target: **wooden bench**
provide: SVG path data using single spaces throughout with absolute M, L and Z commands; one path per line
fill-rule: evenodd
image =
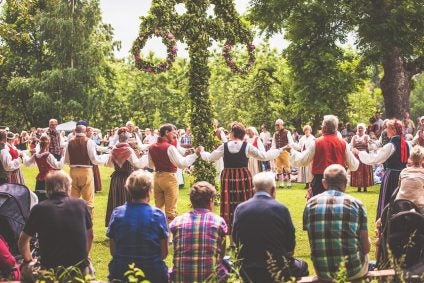
M 385 270 L 379 270 L 369 271 L 365 277 L 357 281 L 359 282 L 364 279 L 368 280 L 377 279 L 382 279 L 382 281 L 385 281 L 391 278 L 395 275 L 395 271 L 392 269 L 389 269 Z M 316 276 L 306 276 L 297 281 L 299 283 L 306 283 L 319 282 L 323 282 L 325 281 L 320 281 L 318 277 Z

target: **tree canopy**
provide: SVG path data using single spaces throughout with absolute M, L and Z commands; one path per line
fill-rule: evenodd
M 321 47 L 321 53 L 319 57 L 326 63 L 328 58 L 338 60 L 334 53 L 338 45 L 346 43 L 350 33 L 356 37 L 356 45 L 362 55 L 361 64 L 381 64 L 384 70 L 384 74 L 380 81 L 387 117 L 400 117 L 404 111 L 409 111 L 409 97 L 411 89 L 411 81 L 414 75 L 422 72 L 424 65 L 424 29 L 424 6 L 421 0 L 393 1 L 375 0 L 369 1 L 365 0 L 351 1 L 340 0 L 314 1 L 279 0 L 251 0 L 250 18 L 264 31 L 269 34 L 284 30 L 286 38 L 290 40 L 292 45 L 289 49 L 300 49 L 312 50 Z M 295 60 L 299 59 L 314 63 L 317 59 L 316 51 L 309 54 L 295 54 L 287 55 Z M 298 74 L 308 76 L 307 70 Z M 306 63 L 305 69 L 310 66 Z M 330 79 L 334 78 L 328 73 Z M 323 71 L 327 72 L 324 65 Z M 302 48 L 296 48 L 299 44 Z

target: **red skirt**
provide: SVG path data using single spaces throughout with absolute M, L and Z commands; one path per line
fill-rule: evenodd
M 354 187 L 369 187 L 373 185 L 374 184 L 373 177 L 373 172 L 372 167 L 371 165 L 367 165 L 360 162 L 359 166 L 357 171 L 352 171 L 351 174 L 351 186 Z
M 238 204 L 239 204 L 249 199 L 254 195 L 253 190 L 252 177 L 250 172 L 247 167 L 242 168 L 224 168 L 221 174 L 221 183 L 220 216 L 226 221 L 228 228 L 228 234 L 231 234 L 234 215 L 234 212 Z

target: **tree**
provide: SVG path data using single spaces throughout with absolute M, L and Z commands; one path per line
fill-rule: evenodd
M 262 30 L 271 33 L 286 29 L 287 37 L 292 40 L 292 44 L 298 44 L 301 39 L 291 36 L 293 30 L 302 30 L 306 33 L 303 39 L 308 39 L 312 45 L 317 40 L 324 37 L 329 39 L 324 50 L 333 50 L 334 44 L 346 42 L 349 33 L 354 32 L 357 39 L 357 45 L 363 55 L 364 62 L 372 64 L 378 63 L 383 66 L 384 74 L 380 82 L 387 117 L 401 117 L 403 112 L 409 110 L 409 99 L 411 88 L 411 81 L 414 75 L 422 72 L 424 65 L 424 29 L 424 6 L 421 0 L 392 1 L 376 0 L 364 0 L 353 1 L 347 0 L 307 1 L 285 0 L 252 0 L 251 18 L 257 22 Z M 315 16 L 320 13 L 324 16 L 319 18 Z M 315 25 L 309 25 L 310 21 L 314 21 Z M 313 47 L 311 44 L 303 47 Z
M 8 27 L 6 35 L 0 43 L 0 47 L 9 54 L 0 66 L 0 86 L 3 90 L 1 100 L 13 111 L 17 113 L 30 125 L 46 125 L 49 118 L 56 117 L 61 120 L 85 118 L 90 118 L 102 94 L 100 78 L 108 78 L 109 67 L 106 61 L 107 57 L 112 55 L 112 27 L 101 24 L 101 15 L 98 0 L 51 0 L 29 1 L 23 1 L 7 1 L 1 21 Z M 24 126 L 21 121 L 20 127 Z

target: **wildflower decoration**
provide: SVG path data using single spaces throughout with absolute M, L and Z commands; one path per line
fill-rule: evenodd
M 165 31 L 156 30 L 152 32 L 141 33 L 135 41 L 132 48 L 132 53 L 134 57 L 135 61 L 135 66 L 139 69 L 146 72 L 155 74 L 159 73 L 164 72 L 170 69 L 175 60 L 177 53 L 177 49 L 175 36 L 171 32 Z M 167 56 L 166 60 L 156 65 L 142 58 L 140 54 L 141 49 L 144 47 L 148 39 L 149 39 L 153 36 L 157 36 L 162 38 L 162 41 L 165 45 L 167 49 Z
M 255 45 L 247 43 L 246 45 L 248 53 L 248 62 L 242 67 L 237 66 L 236 62 L 232 56 L 231 51 L 233 47 L 233 44 L 228 39 L 224 45 L 223 52 L 223 56 L 227 65 L 232 71 L 234 73 L 242 75 L 247 74 L 252 68 L 255 62 Z

